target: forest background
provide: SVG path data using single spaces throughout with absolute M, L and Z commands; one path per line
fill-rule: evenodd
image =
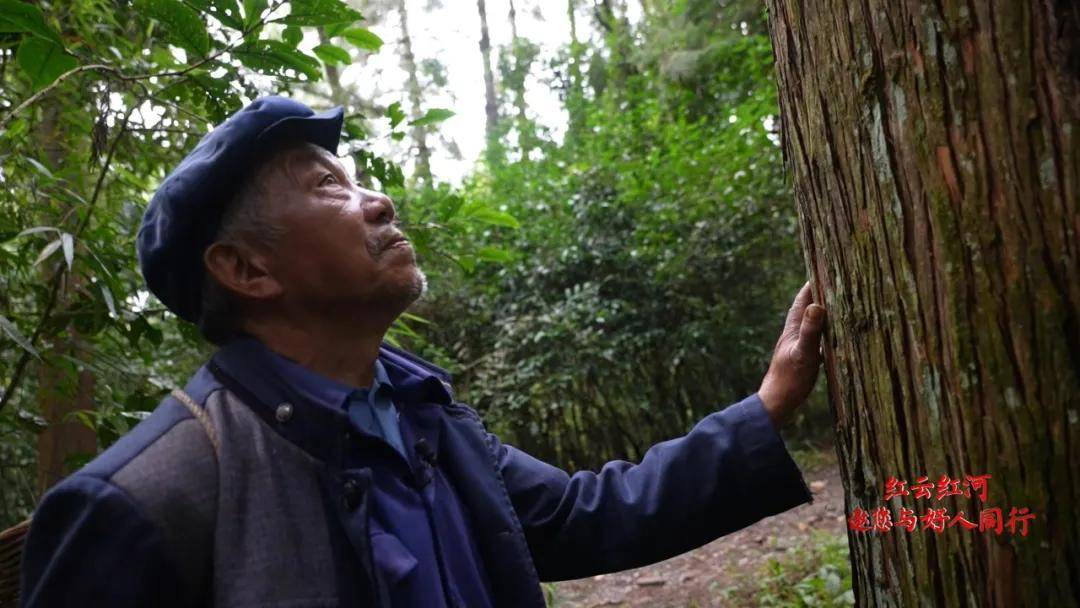
M 43 490 L 119 438 L 212 353 L 190 325 L 180 322 L 146 291 L 138 272 L 133 239 L 143 210 L 158 183 L 210 128 L 257 96 L 273 93 L 293 96 L 319 109 L 344 104 L 348 121 L 340 153 L 357 172 L 357 181 L 390 193 L 429 278 L 429 293 L 394 328 L 389 338 L 453 372 L 457 397 L 481 410 L 490 429 L 512 444 L 572 471 L 617 458 L 637 460 L 652 443 L 685 433 L 698 419 L 757 390 L 791 298 L 807 276 L 797 237 L 797 219 L 780 151 L 772 52 L 763 8 L 758 2 L 689 0 L 446 1 L 230 0 L 41 1 L 0 0 L 0 453 L 0 529 L 27 518 Z M 820 449 L 831 437 L 829 413 L 820 390 L 784 435 L 793 449 Z

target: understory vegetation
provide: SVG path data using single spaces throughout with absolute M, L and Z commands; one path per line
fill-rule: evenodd
M 359 182 L 391 193 L 430 280 L 430 292 L 393 330 L 389 338 L 453 372 L 457 398 L 474 405 L 503 440 L 570 470 L 595 467 L 612 458 L 638 460 L 653 443 L 684 433 L 701 418 L 756 391 L 792 297 L 805 279 L 792 198 L 783 173 L 769 37 L 758 3 L 693 0 L 642 3 L 636 11 L 619 1 L 520 4 L 518 11 L 558 13 L 571 24 L 570 40 L 550 54 L 515 29 L 509 44 L 490 45 L 475 58 L 491 71 L 484 152 L 468 175 L 455 182 L 441 180 L 428 163 L 432 148 L 444 147 L 439 128 L 456 110 L 426 101 L 453 86 L 435 56 L 414 58 L 407 31 L 393 49 L 375 33 L 376 25 L 405 19 L 406 3 L 329 0 L 42 0 L 0 0 L 0 511 L 0 529 L 27 518 L 43 489 L 109 445 L 147 415 L 173 386 L 181 386 L 212 351 L 188 324 L 179 321 L 144 290 L 133 243 L 142 212 L 158 183 L 209 128 L 261 94 L 293 95 L 315 107 L 347 106 L 342 152 L 357 166 Z M 406 84 L 392 103 L 372 98 L 345 77 L 346 67 L 407 47 Z M 819 394 L 792 427 L 791 439 L 812 446 L 828 434 L 828 413 Z M 557 92 L 561 107 L 553 120 L 528 105 L 535 86 Z M 810 595 L 820 584 L 801 578 Z

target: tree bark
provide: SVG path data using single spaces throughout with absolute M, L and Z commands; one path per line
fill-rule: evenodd
M 584 59 L 584 44 L 579 41 L 577 31 L 577 0 L 567 0 L 567 13 L 570 29 L 570 39 L 568 69 L 568 86 L 565 103 L 568 114 L 568 120 L 567 141 L 574 141 L 578 136 L 584 121 L 583 111 L 584 103 L 582 66 Z
M 419 82 L 418 71 L 412 45 L 412 41 L 408 27 L 408 14 L 405 0 L 398 0 L 398 10 L 401 22 L 402 48 L 402 64 L 407 76 L 407 91 L 414 118 L 420 118 L 422 105 L 422 89 Z M 416 176 L 426 182 L 430 183 L 432 177 L 430 167 L 430 150 L 427 143 L 427 129 L 423 126 L 417 126 L 412 128 L 411 134 L 417 149 Z
M 477 0 L 481 34 L 479 46 L 483 64 L 483 71 L 485 87 L 485 105 L 487 150 L 489 154 L 494 151 L 498 134 L 497 129 L 499 117 L 496 96 L 494 76 L 491 60 L 491 45 L 488 30 L 485 0 Z
M 1018 606 L 1076 606 L 1080 595 L 1080 295 L 1080 151 L 1077 144 L 1080 114 L 1080 8 L 1063 0 L 903 1 L 767 0 L 777 66 L 784 152 L 793 180 L 806 259 L 815 284 L 815 298 L 830 310 L 826 366 L 848 513 L 887 505 L 895 518 L 901 505 L 922 514 L 932 506 L 975 519 L 982 508 L 1028 507 L 1035 515 L 1028 536 L 951 527 L 943 531 L 894 529 L 884 533 L 849 531 L 855 594 L 859 605 Z M 976 499 L 914 500 L 909 496 L 883 501 L 885 480 L 964 475 L 992 474 L 986 505 Z
M 75 359 L 80 357 L 78 346 L 79 336 L 75 327 L 67 325 L 62 334 L 50 336 L 46 340 L 38 370 L 38 385 L 35 395 L 39 410 L 47 425 L 37 438 L 37 461 L 36 490 L 40 495 L 72 471 L 72 458 L 96 454 L 97 438 L 93 429 L 72 418 L 75 412 L 94 409 L 93 398 L 95 378 L 89 369 L 72 370 L 65 364 L 64 357 Z M 63 148 L 57 134 L 63 129 L 59 103 L 49 102 L 44 107 L 42 120 L 36 128 L 36 138 L 51 167 L 55 169 L 63 164 L 66 155 L 73 152 Z M 84 279 L 70 273 L 62 279 L 56 309 L 62 311 L 70 306 L 74 295 L 84 283 Z M 58 209 L 47 207 L 41 225 L 58 225 L 57 218 L 66 216 L 71 210 L 66 203 L 57 203 Z M 61 262 L 45 262 L 41 270 L 44 283 L 48 285 L 55 271 L 52 264 Z M 76 189 L 86 191 L 81 175 L 73 185 Z M 75 152 L 88 155 L 88 145 Z
M 514 72 L 513 95 L 513 101 L 516 111 L 516 119 L 518 135 L 518 144 L 521 150 L 523 159 L 527 159 L 533 146 L 533 139 L 532 132 L 527 119 L 525 95 L 525 90 L 527 75 L 525 71 L 529 68 L 522 60 L 523 46 L 525 41 L 519 38 L 516 21 L 517 11 L 513 0 L 509 0 L 509 7 L 508 18 L 511 29 L 511 68 Z

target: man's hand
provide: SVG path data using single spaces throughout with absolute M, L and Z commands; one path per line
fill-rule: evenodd
M 788 313 L 783 331 L 775 347 L 771 363 L 759 389 L 758 394 L 773 425 L 778 428 L 789 419 L 795 409 L 803 403 L 814 386 L 821 361 L 820 340 L 826 317 L 826 311 L 821 305 L 812 303 L 812 292 L 808 281 L 798 293 Z

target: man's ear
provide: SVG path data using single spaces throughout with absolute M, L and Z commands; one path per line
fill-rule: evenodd
M 283 291 L 282 285 L 268 270 L 268 261 L 265 255 L 250 248 L 230 243 L 215 242 L 205 250 L 203 258 L 206 269 L 220 285 L 239 295 L 256 300 L 267 300 L 280 295 Z

